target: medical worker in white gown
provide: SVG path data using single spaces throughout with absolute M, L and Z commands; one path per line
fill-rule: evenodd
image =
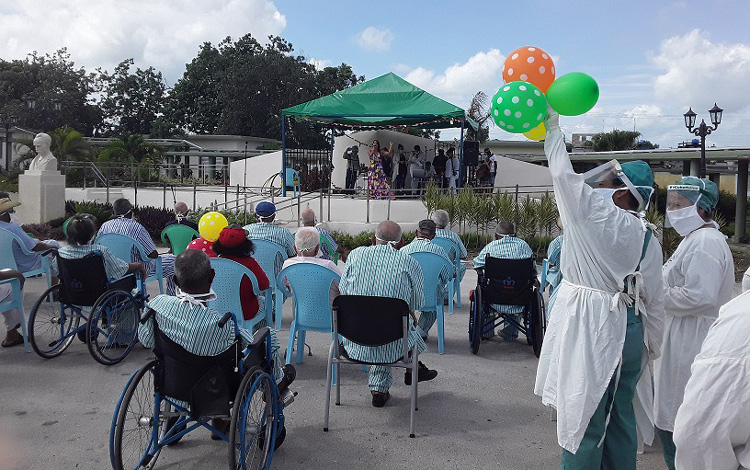
M 720 232 L 710 216 L 717 204 L 719 195 L 717 186 L 711 180 L 685 176 L 680 182 L 667 187 L 667 222 L 684 238 L 664 266 L 663 275 L 665 286 L 665 311 L 664 338 L 661 357 L 654 362 L 654 423 L 664 451 L 664 457 L 669 469 L 674 470 L 675 447 L 672 439 L 677 411 L 683 401 L 683 396 L 690 374 L 690 368 L 711 326 L 718 316 L 720 307 L 731 299 L 735 282 L 733 258 L 724 234 Z
M 561 268 L 563 277 L 550 318 L 538 367 L 535 391 L 546 405 L 556 407 L 558 443 L 563 448 L 562 469 L 636 469 L 637 442 L 633 402 L 636 385 L 647 359 L 658 356 L 662 337 L 663 308 L 662 259 L 661 247 L 639 214 L 646 206 L 653 189 L 653 175 L 647 163 L 640 161 L 620 164 L 614 161 L 584 174 L 574 173 L 558 123 L 559 116 L 550 107 L 546 123 L 547 131 L 545 149 L 553 181 L 555 196 L 565 230 Z
M 675 422 L 674 439 L 677 448 L 676 467 L 681 470 L 725 470 L 750 469 L 750 377 L 750 292 L 745 292 L 722 307 L 691 367 L 691 375 L 686 387 L 682 406 L 679 408 Z

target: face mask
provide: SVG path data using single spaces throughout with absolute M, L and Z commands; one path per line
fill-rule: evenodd
M 614 193 L 620 190 L 622 190 L 625 188 L 594 188 L 593 191 L 597 194 L 599 194 L 603 196 L 605 200 L 614 204 L 612 197 Z
M 175 295 L 181 302 L 187 302 L 194 306 L 204 306 L 206 302 L 214 300 L 218 297 L 217 296 L 214 290 L 210 289 L 208 293 L 196 294 L 191 294 L 184 292 L 178 287 L 176 287 Z
M 702 217 L 698 214 L 696 204 L 682 209 L 672 210 L 667 210 L 667 218 L 670 225 L 683 237 L 706 224 Z

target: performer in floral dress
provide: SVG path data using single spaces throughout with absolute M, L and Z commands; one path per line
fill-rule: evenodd
M 388 177 L 383 169 L 382 158 L 390 158 L 392 149 L 392 142 L 387 150 L 380 147 L 378 140 L 374 140 L 371 148 L 369 152 L 370 163 L 369 168 L 369 177 L 368 179 L 369 193 L 371 199 L 387 199 L 391 197 L 390 185 Z

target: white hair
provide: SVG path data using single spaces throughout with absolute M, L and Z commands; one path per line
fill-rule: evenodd
M 447 211 L 439 209 L 432 214 L 431 218 L 435 223 L 438 228 L 444 229 L 449 225 L 450 221 L 450 217 Z
M 295 246 L 298 251 L 305 253 L 310 252 L 320 245 L 320 233 L 313 227 L 303 227 L 298 229 L 295 235 Z

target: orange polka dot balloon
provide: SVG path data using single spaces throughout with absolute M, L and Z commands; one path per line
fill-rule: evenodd
M 544 94 L 555 79 L 555 68 L 554 63 L 550 55 L 540 48 L 533 46 L 524 46 L 515 50 L 506 58 L 502 75 L 505 83 L 520 81 L 528 82 L 538 87 Z

